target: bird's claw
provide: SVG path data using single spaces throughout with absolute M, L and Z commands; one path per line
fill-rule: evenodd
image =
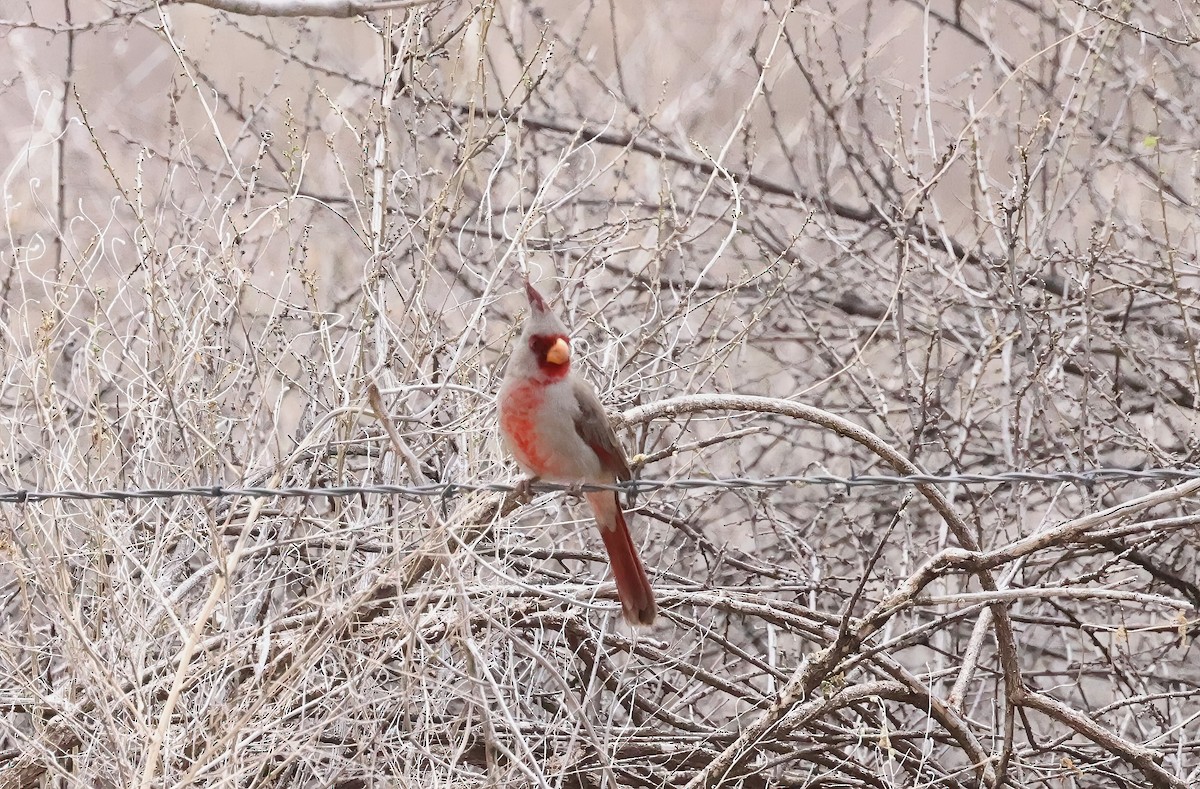
M 576 499 L 582 498 L 583 494 L 583 487 L 584 483 L 581 481 L 576 481 L 569 485 L 566 490 L 567 495 Z
M 533 496 L 532 486 L 539 479 L 536 477 L 524 477 L 517 482 L 514 486 L 513 495 L 521 502 L 527 504 L 532 500 Z

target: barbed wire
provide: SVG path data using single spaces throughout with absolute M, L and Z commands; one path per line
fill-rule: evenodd
M 1156 468 L 1139 469 L 1096 468 L 1077 472 L 1014 471 L 986 474 L 853 475 L 846 477 L 831 475 L 780 476 L 760 478 L 691 478 L 671 480 L 639 479 L 607 485 L 571 485 L 537 482 L 528 487 L 533 492 L 614 490 L 620 492 L 644 493 L 665 490 L 728 489 L 780 489 L 793 486 L 880 487 L 894 486 L 1053 483 L 1089 486 L 1104 482 L 1147 481 L 1166 483 L 1200 479 L 1200 469 Z M 392 485 L 384 484 L 317 487 L 244 487 L 215 485 L 174 488 L 39 491 L 33 490 L 14 490 L 0 493 L 0 503 L 20 504 L 54 500 L 150 500 L 186 497 L 209 498 L 341 498 L 364 495 L 446 498 L 476 492 L 515 493 L 521 488 L 508 482 L 475 483 L 442 482 L 417 485 Z

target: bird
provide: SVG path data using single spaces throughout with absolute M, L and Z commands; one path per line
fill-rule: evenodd
M 522 470 L 533 478 L 564 484 L 606 484 L 632 479 L 629 464 L 593 386 L 572 369 L 571 337 L 562 321 L 551 311 L 541 293 L 526 279 L 524 284 L 530 310 L 514 350 L 510 355 L 498 396 L 499 426 L 503 444 Z M 632 625 L 652 625 L 658 612 L 654 592 L 631 535 L 616 491 L 588 491 L 583 494 L 591 508 L 605 546 L 625 620 Z

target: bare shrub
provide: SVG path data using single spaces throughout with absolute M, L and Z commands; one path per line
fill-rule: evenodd
M 475 484 L 516 480 L 496 438 L 493 395 L 523 307 L 518 277 L 532 271 L 577 334 L 584 370 L 614 412 L 643 478 L 667 481 L 811 475 L 960 474 L 1194 466 L 1198 401 L 1196 191 L 1200 77 L 1195 20 L 1181 6 L 1137 0 L 1118 6 L 975 3 L 402 3 L 350 19 L 270 16 L 316 9 L 287 2 L 250 6 L 69 0 L 3 12 L 4 243 L 0 250 L 0 437 L 6 488 L 33 491 Z M 630 515 L 663 607 L 661 622 L 639 633 L 624 627 L 587 509 L 558 492 L 522 504 L 501 492 L 29 500 L 0 505 L 0 786 L 282 786 L 1188 787 L 1200 783 L 1196 480 L 1107 478 L 1090 483 L 654 487 Z

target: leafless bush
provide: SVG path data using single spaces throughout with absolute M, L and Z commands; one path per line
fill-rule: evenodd
M 155 7 L 122 0 L 70 0 L 3 12 L 4 244 L 0 251 L 3 483 L 15 491 L 506 482 L 516 477 L 496 438 L 492 396 L 523 307 L 516 285 L 527 270 L 553 293 L 644 477 L 658 479 L 1192 466 L 1198 458 L 1196 200 L 1200 70 L 1194 16 L 1176 4 L 878 3 L 406 3 L 349 19 L 234 15 L 231 0 Z M 0 786 L 107 786 L 1188 787 L 1200 783 L 1196 484 L 1119 480 L 1086 485 L 662 488 L 642 496 L 631 518 L 664 608 L 659 624 L 637 633 L 622 625 L 591 520 L 568 496 L 544 493 L 525 506 L 502 494 L 24 502 L 0 505 Z M 314 10 L 282 1 L 259 12 Z

